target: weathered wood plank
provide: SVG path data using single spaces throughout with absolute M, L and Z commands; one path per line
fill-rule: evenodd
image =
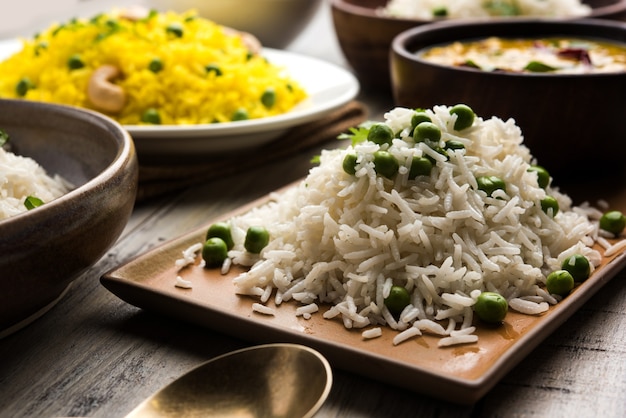
M 312 150 L 292 160 L 244 174 L 214 181 L 187 191 L 138 205 L 126 229 L 116 245 L 101 261 L 77 280 L 59 304 L 46 315 L 25 329 L 0 341 L 0 417 L 82 416 L 121 417 L 143 399 L 197 364 L 220 354 L 245 346 L 244 342 L 209 330 L 142 311 L 121 301 L 101 286 L 98 279 L 105 272 L 167 240 L 174 238 L 306 174 L 310 158 L 316 151 Z M 602 289 L 587 304 L 498 383 L 493 390 L 474 406 L 461 406 L 432 399 L 335 369 L 332 393 L 317 416 L 322 417 L 386 417 L 433 416 L 444 417 L 623 417 L 626 406 L 626 275 L 623 271 Z M 298 53 L 310 48 L 312 55 L 343 63 L 332 37 L 328 9 L 323 7 L 309 35 L 293 46 Z M 390 105 L 389 98 L 360 97 L 371 106 L 372 116 L 379 117 Z M 331 47 L 321 48 L 320 33 Z

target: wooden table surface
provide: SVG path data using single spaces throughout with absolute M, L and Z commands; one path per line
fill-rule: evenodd
M 106 272 L 160 244 L 305 175 L 310 167 L 309 160 L 320 151 L 315 149 L 280 163 L 220 179 L 161 198 L 137 205 L 125 231 L 116 244 L 96 265 L 76 280 L 62 300 L 44 316 L 20 331 L 0 340 L 0 417 L 46 417 L 69 416 L 122 417 L 142 400 L 192 367 L 213 357 L 251 344 L 210 330 L 143 311 L 122 301 L 103 287 L 98 279 Z M 329 397 L 316 417 L 621 417 L 626 416 L 626 274 L 620 272 L 576 313 L 501 380 L 483 399 L 471 406 L 456 405 L 410 392 L 334 368 L 334 383 Z M 334 36 L 329 9 L 325 3 L 310 26 L 288 49 L 346 66 Z M 359 99 L 368 105 L 371 117 L 378 117 L 393 105 L 389 97 L 373 97 L 361 92 Z

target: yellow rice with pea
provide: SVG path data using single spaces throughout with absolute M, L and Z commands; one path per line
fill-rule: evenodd
M 235 34 L 219 24 L 200 17 L 193 11 L 178 14 L 173 12 L 158 13 L 153 11 L 138 19 L 126 18 L 122 11 L 114 11 L 86 19 L 73 19 L 63 24 L 55 24 L 31 39 L 24 39 L 22 50 L 0 63 L 0 98 L 19 98 L 72 105 L 102 111 L 125 125 L 152 123 L 169 124 L 198 124 L 267 117 L 287 112 L 306 97 L 306 91 L 280 67 L 269 62 L 259 53 L 252 52 L 239 34 Z M 94 105 L 87 93 L 88 82 L 95 70 L 104 65 L 112 65 L 120 70 L 119 76 L 108 80 L 121 88 L 125 94 L 125 103 L 119 112 L 106 112 Z

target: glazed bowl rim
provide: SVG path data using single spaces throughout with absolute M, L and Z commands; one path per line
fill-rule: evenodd
M 577 73 L 573 74 L 492 72 L 486 72 L 482 70 L 465 67 L 458 67 L 435 63 L 422 59 L 417 53 L 410 50 L 406 47 L 416 37 L 426 33 L 436 35 L 450 31 L 459 31 L 470 30 L 477 27 L 481 28 L 496 27 L 492 36 L 498 36 L 498 29 L 513 26 L 527 26 L 538 25 L 546 27 L 557 26 L 567 28 L 604 28 L 617 31 L 622 30 L 626 37 L 626 22 L 615 21 L 600 19 L 586 19 L 570 20 L 538 18 L 530 18 L 511 20 L 505 18 L 501 19 L 474 19 L 436 22 L 412 28 L 404 31 L 395 36 L 391 44 L 390 54 L 396 54 L 403 59 L 431 67 L 454 72 L 473 74 L 480 74 L 491 77 L 501 77 L 530 79 L 534 78 L 547 79 L 569 79 L 610 78 L 626 76 L 626 72 L 596 73 Z M 591 34 L 586 37 L 594 39 L 612 40 L 606 36 Z M 492 35 L 471 35 L 463 38 L 455 38 L 455 40 L 466 40 Z M 434 42 L 428 45 L 433 46 L 453 41 L 445 40 L 440 42 Z M 572 36 L 565 29 L 561 35 L 566 36 Z M 612 41 L 622 43 L 626 46 L 626 41 L 618 41 Z
M 34 223 L 49 218 L 50 214 L 61 210 L 70 203 L 80 199 L 87 194 L 97 193 L 98 189 L 117 178 L 135 157 L 135 150 L 133 141 L 131 136 L 119 123 L 103 114 L 88 109 L 53 103 L 30 101 L 15 99 L 1 99 L 2 102 L 12 102 L 16 105 L 24 107 L 31 106 L 36 109 L 46 108 L 57 114 L 63 114 L 73 118 L 77 115 L 79 119 L 91 124 L 96 124 L 106 131 L 113 133 L 112 137 L 116 145 L 116 154 L 105 168 L 81 185 L 74 188 L 61 196 L 48 202 L 37 210 L 23 212 L 5 219 L 0 219 L 0 229 L 19 228 L 22 223 Z
M 386 16 L 376 13 L 376 9 L 371 7 L 367 7 L 350 3 L 345 0 L 330 0 L 331 5 L 339 9 L 354 15 L 358 15 L 364 17 L 374 18 L 391 22 L 402 22 L 424 23 L 428 24 L 430 23 L 448 21 L 453 19 L 440 18 L 428 19 L 418 19 L 399 17 Z M 626 11 L 626 0 L 618 0 L 613 4 L 592 9 L 591 13 L 583 18 L 595 18 L 599 16 L 603 16 L 610 15 Z M 576 20 L 582 18 L 573 16 L 569 17 L 555 18 L 558 20 Z M 522 16 L 518 17 L 504 18 L 510 20 L 528 19 Z M 455 22 L 462 20 L 481 20 L 476 18 L 470 18 L 466 19 L 454 19 Z M 487 18 L 487 20 L 492 20 L 498 18 Z

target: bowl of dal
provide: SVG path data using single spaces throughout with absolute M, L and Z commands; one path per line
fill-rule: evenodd
M 337 39 L 343 54 L 357 75 L 364 90 L 386 93 L 390 92 L 389 54 L 391 44 L 395 36 L 404 31 L 419 26 L 441 21 L 501 18 L 497 14 L 514 13 L 510 10 L 487 10 L 482 8 L 483 1 L 477 0 L 462 0 L 427 1 L 419 2 L 423 7 L 418 7 L 416 2 L 404 0 L 330 0 L 332 17 Z M 545 9 L 533 12 L 542 17 L 569 20 L 583 16 L 587 18 L 597 18 L 626 21 L 626 0 L 551 0 L 549 5 L 559 12 L 548 14 Z M 442 8 L 434 6 L 444 4 L 449 6 L 448 16 L 442 15 Z M 525 0 L 516 4 L 549 4 L 546 2 Z M 528 17 L 528 15 L 521 15 L 517 17 L 506 17 L 515 19 Z M 504 4 L 515 3 L 504 1 L 499 3 Z
M 0 127 L 4 144 L 0 152 L 0 279 L 2 290 L 0 294 L 0 337 L 10 334 L 41 316 L 60 300 L 72 282 L 99 260 L 120 236 L 131 214 L 137 189 L 138 164 L 133 143 L 129 135 L 119 124 L 95 112 L 59 105 L 19 100 L 0 100 Z
M 462 24 L 440 23 L 426 25 L 403 32 L 393 40 L 390 68 L 394 100 L 397 105 L 415 108 L 427 108 L 435 104 L 467 104 L 484 117 L 512 118 L 522 130 L 526 144 L 541 165 L 548 166 L 563 179 L 601 177 L 616 170 L 623 165 L 623 156 L 626 151 L 626 126 L 623 122 L 626 112 L 623 93 L 626 89 L 626 23 L 595 19 L 572 21 L 551 21 L 531 19 L 512 21 L 467 22 Z

